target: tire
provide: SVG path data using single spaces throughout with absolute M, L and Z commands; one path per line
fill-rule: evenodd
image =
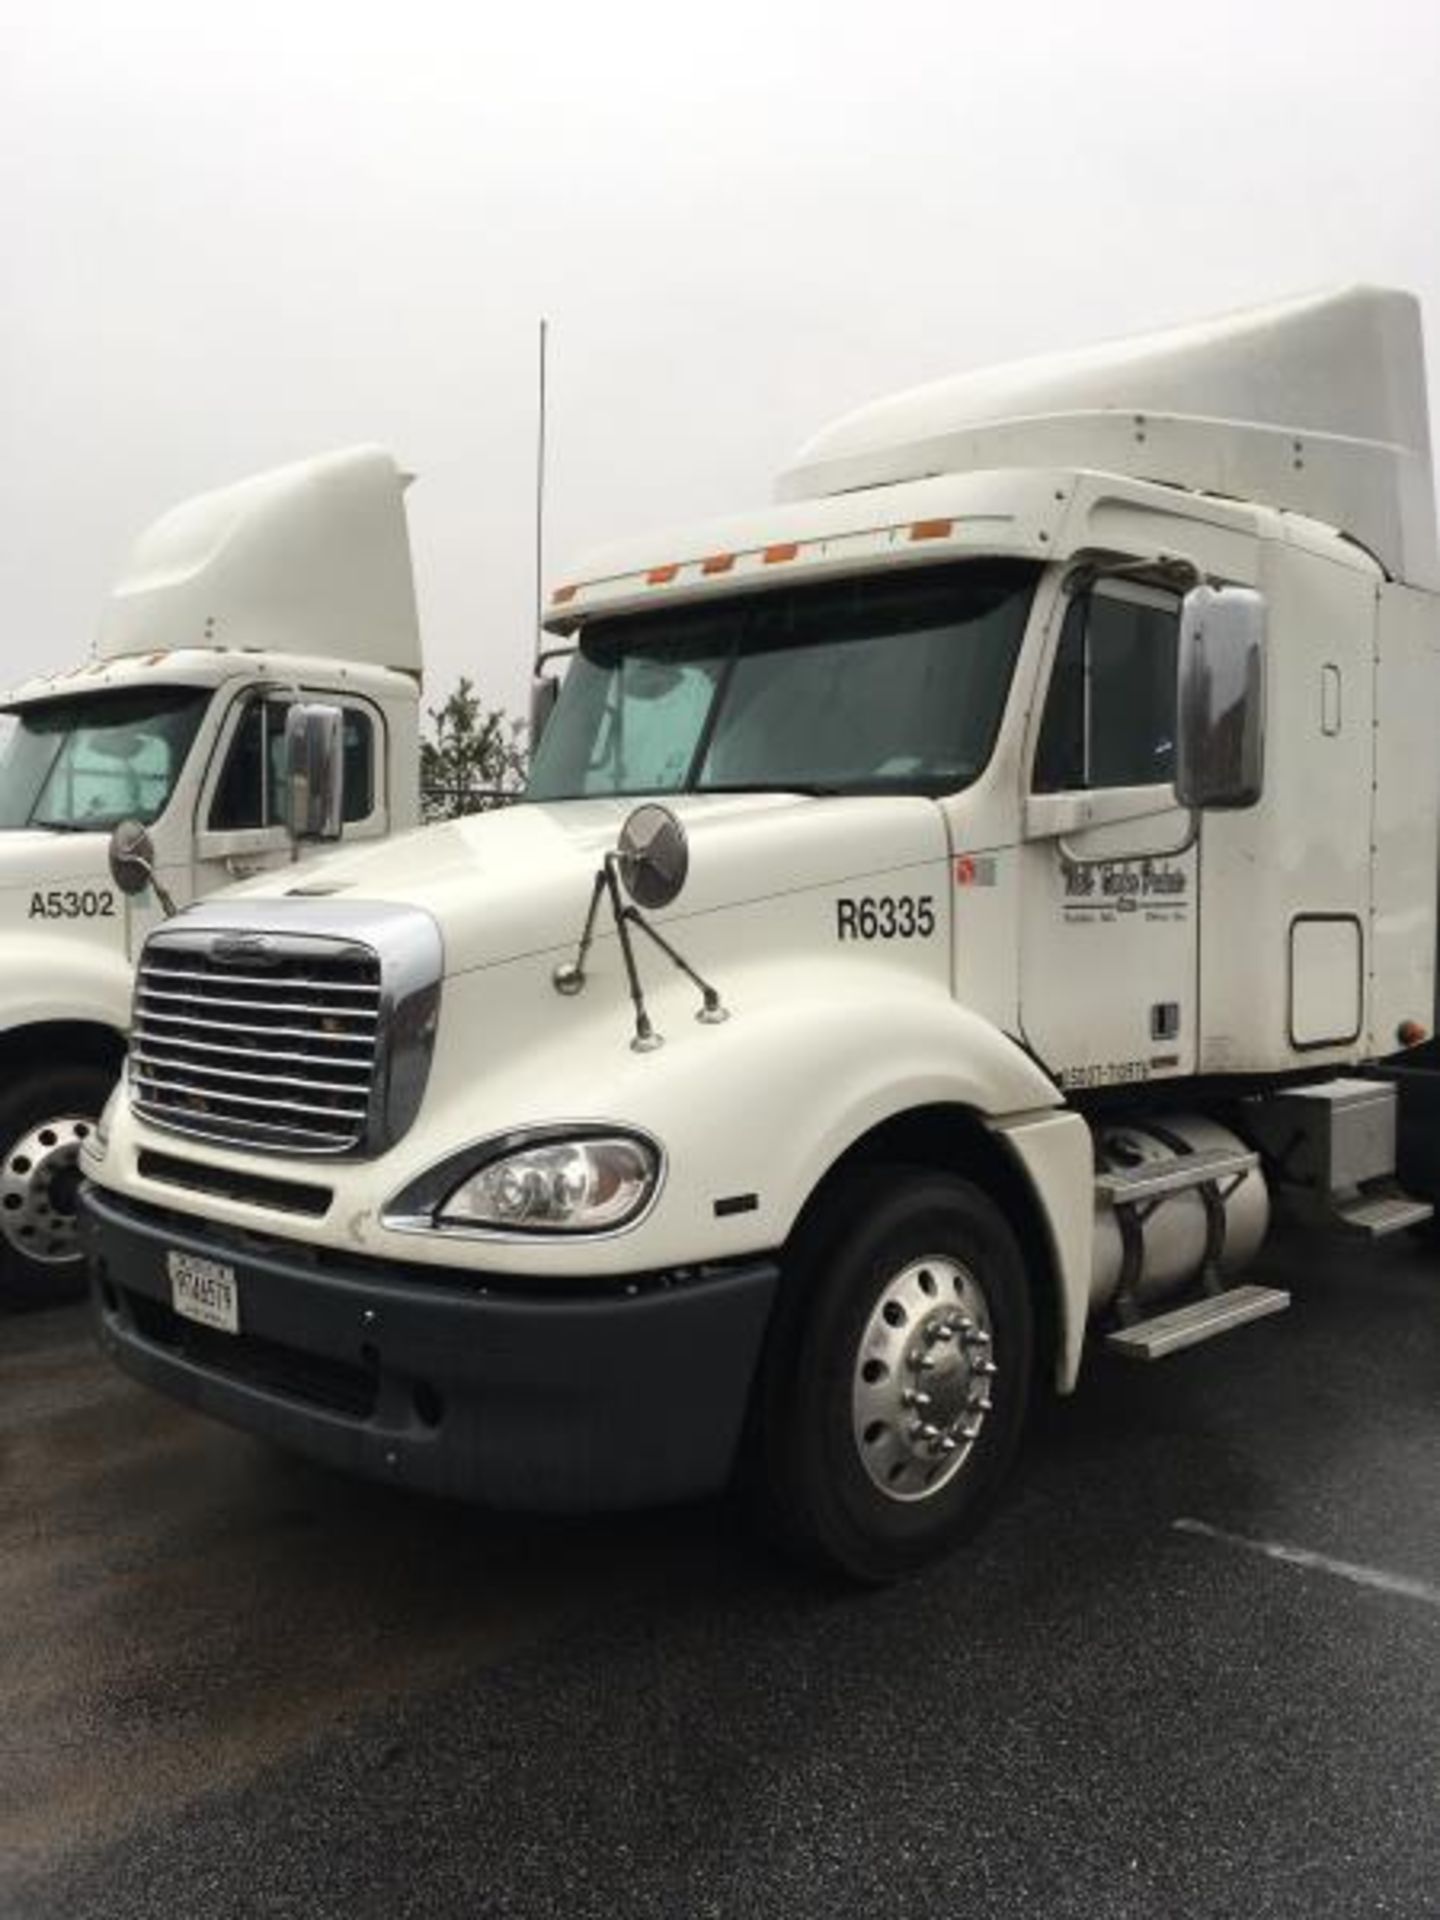
M 952 1549 L 975 1530 L 994 1502 L 1018 1449 L 1028 1405 L 1034 1337 L 1031 1291 L 1018 1243 L 1002 1212 L 980 1189 L 956 1176 L 898 1168 L 858 1183 L 826 1207 L 789 1260 L 786 1300 L 761 1384 L 755 1458 L 765 1519 L 782 1546 L 811 1564 L 874 1586 L 898 1578 Z M 901 1398 L 928 1392 L 928 1406 Z
M 81 1142 L 93 1128 L 114 1083 L 114 1075 L 101 1068 L 73 1065 L 27 1073 L 0 1097 L 0 1303 L 30 1307 L 57 1304 L 80 1297 L 85 1289 L 85 1268 L 75 1235 L 75 1205 L 79 1182 L 78 1155 Z

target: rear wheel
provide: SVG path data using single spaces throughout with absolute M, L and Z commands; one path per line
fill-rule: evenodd
M 889 1581 L 946 1551 L 971 1533 L 989 1508 L 1016 1453 L 1025 1415 L 1032 1367 L 1033 1317 L 1023 1258 L 1006 1218 L 978 1187 L 950 1175 L 898 1170 L 869 1180 L 832 1202 L 793 1259 L 790 1325 L 781 1331 L 762 1393 L 763 1496 L 786 1545 L 862 1583 Z
M 84 1139 L 92 1132 L 114 1077 L 99 1067 L 73 1066 L 27 1074 L 0 1098 L 0 1299 L 8 1304 L 41 1305 L 76 1299 L 84 1292 L 84 1268 L 77 1235 L 77 1199 L 80 1182 L 79 1153 Z

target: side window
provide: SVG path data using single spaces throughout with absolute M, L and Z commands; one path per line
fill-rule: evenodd
M 212 802 L 208 825 L 214 831 L 252 830 L 284 825 L 284 739 L 288 700 L 255 700 L 250 701 L 237 727 Z M 343 730 L 343 820 L 350 823 L 368 818 L 375 806 L 374 755 L 374 724 L 369 712 L 346 706 Z
M 375 807 L 374 758 L 374 726 L 370 713 L 348 706 L 344 711 L 343 740 L 343 819 L 346 824 L 369 818 Z
M 1052 672 L 1035 760 L 1033 789 L 1040 793 L 1165 784 L 1173 780 L 1178 609 L 1174 599 L 1155 590 L 1125 585 L 1076 595 L 1066 612 Z

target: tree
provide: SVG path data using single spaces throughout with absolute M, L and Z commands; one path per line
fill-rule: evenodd
M 433 737 L 421 737 L 420 749 L 422 817 L 428 822 L 448 819 L 502 805 L 517 797 L 524 787 L 528 759 L 524 723 L 499 708 L 486 708 L 469 677 L 462 676 L 442 706 L 427 710 Z

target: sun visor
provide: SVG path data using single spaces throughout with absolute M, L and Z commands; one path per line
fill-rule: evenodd
M 404 492 L 410 478 L 381 447 L 356 447 L 275 469 L 185 502 L 161 517 L 139 538 L 104 608 L 95 650 L 100 660 L 186 648 L 266 650 L 355 661 L 419 674 L 421 654 Z

